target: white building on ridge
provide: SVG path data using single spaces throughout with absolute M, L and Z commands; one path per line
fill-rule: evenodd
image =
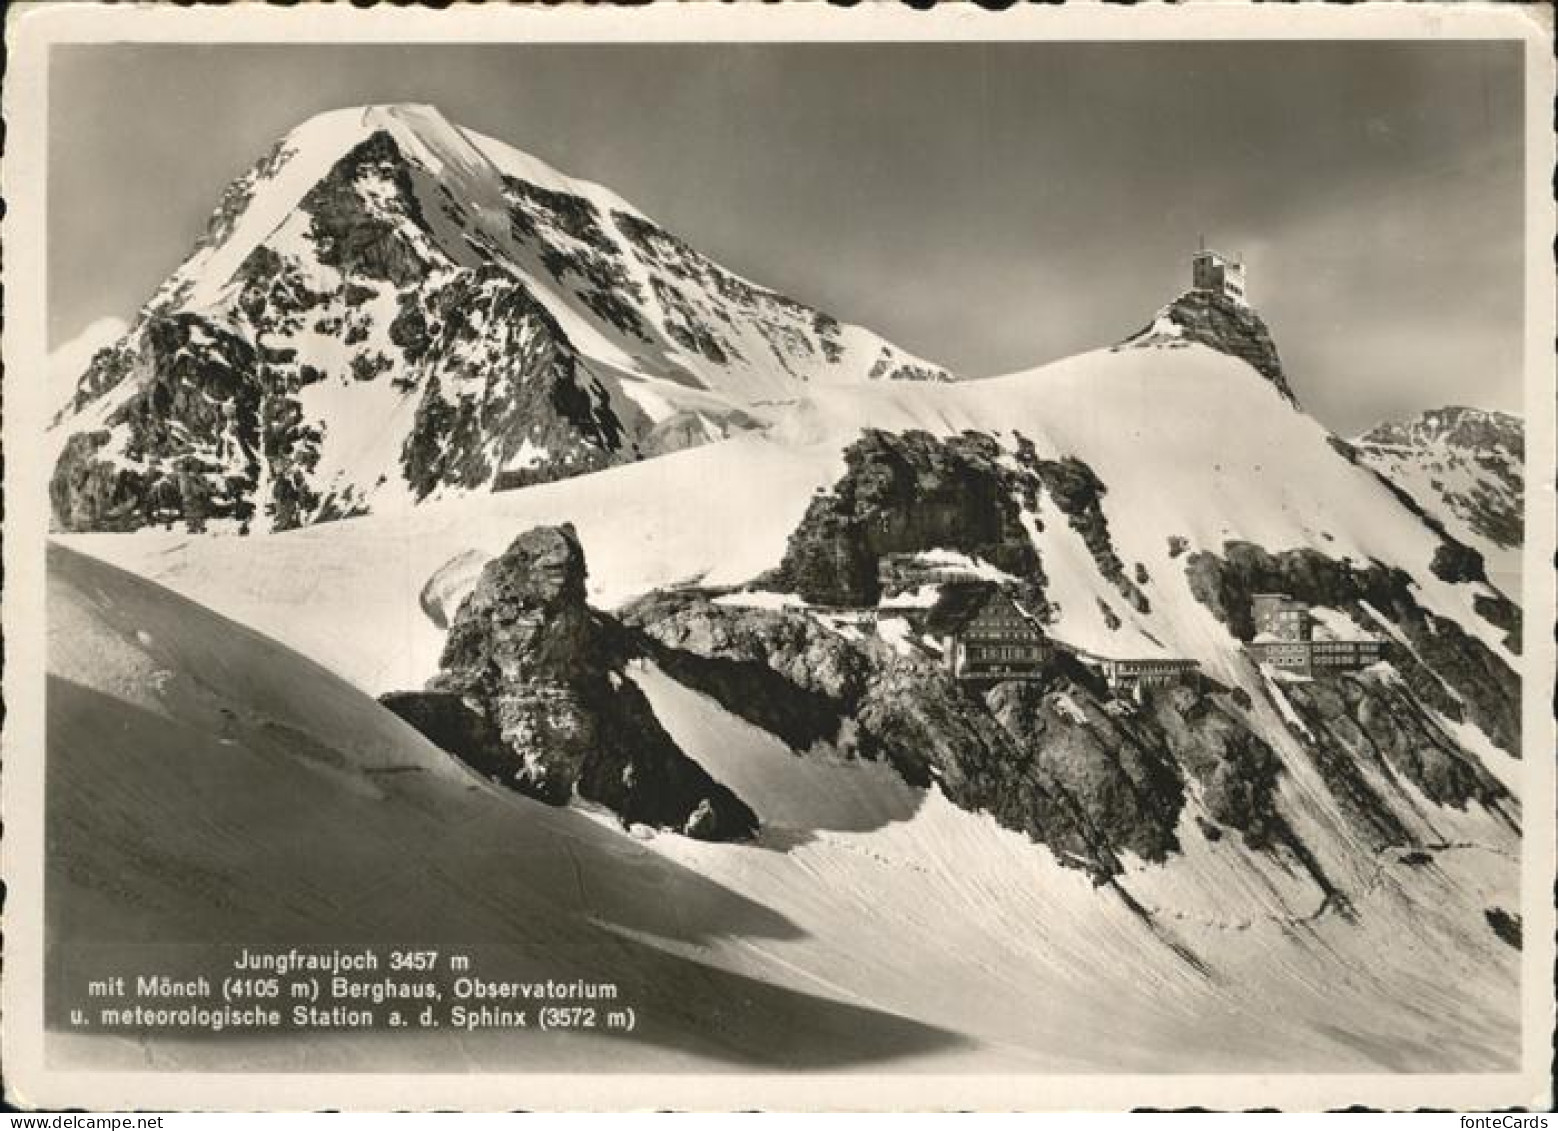
M 1209 291 L 1231 299 L 1241 305 L 1247 305 L 1245 267 L 1236 257 L 1203 247 L 1192 256 L 1192 290 Z

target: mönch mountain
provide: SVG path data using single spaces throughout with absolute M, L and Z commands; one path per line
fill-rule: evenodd
M 56 525 L 66 530 L 125 530 L 170 523 L 203 528 L 282 529 L 448 495 L 558 479 L 708 441 L 754 425 L 753 407 L 816 383 L 948 379 L 946 373 L 865 331 L 725 270 L 605 188 L 565 177 L 525 153 L 450 123 L 431 106 L 394 105 L 329 112 L 300 125 L 227 189 L 193 252 L 142 309 L 128 333 L 95 356 L 57 424 L 62 449 L 51 487 Z

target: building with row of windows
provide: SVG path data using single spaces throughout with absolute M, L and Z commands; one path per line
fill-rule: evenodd
M 1252 596 L 1252 616 L 1257 636 L 1269 636 L 1279 640 L 1290 641 L 1308 640 L 1312 638 L 1313 622 L 1308 606 L 1283 593 L 1257 593 Z
M 1205 248 L 1204 244 L 1192 257 L 1192 289 L 1214 293 L 1242 305 L 1247 305 L 1245 265 L 1235 256 Z
M 922 630 L 940 645 L 944 665 L 953 676 L 962 679 L 990 679 L 1037 678 L 1055 649 L 1035 617 L 1010 596 L 993 585 L 967 584 L 944 587 L 937 603 L 926 614 Z
M 1097 657 L 1094 662 L 1112 691 L 1135 693 L 1142 689 L 1173 686 L 1184 683 L 1199 671 L 1199 663 L 1190 659 L 1172 657 L 1118 658 Z
M 1069 645 L 1059 645 L 1083 663 L 1100 673 L 1112 692 L 1130 694 L 1139 699 L 1143 689 L 1173 686 L 1185 683 L 1199 672 L 1199 664 L 1191 659 L 1167 656 L 1143 657 L 1106 657 Z
M 1340 638 L 1328 635 L 1316 636 L 1314 618 L 1307 605 L 1283 593 L 1261 593 L 1252 596 L 1252 614 L 1256 635 L 1246 646 L 1247 653 L 1258 663 L 1309 676 L 1366 667 L 1387 657 L 1387 643 L 1374 637 Z
M 946 669 L 958 679 L 977 680 L 1038 678 L 1056 651 L 1065 651 L 1099 672 L 1113 692 L 1140 695 L 1142 689 L 1175 685 L 1197 674 L 1200 666 L 1193 660 L 1171 657 L 1120 658 L 1099 656 L 1047 637 L 1039 621 L 1014 598 L 992 585 L 969 584 L 946 587 L 936 605 L 926 613 L 922 630 L 938 642 Z
M 1303 641 L 1257 640 L 1246 645 L 1248 653 L 1258 663 L 1309 676 L 1337 671 L 1358 670 L 1386 658 L 1388 654 L 1388 645 L 1380 639 L 1366 638 L 1342 640 L 1320 639 Z

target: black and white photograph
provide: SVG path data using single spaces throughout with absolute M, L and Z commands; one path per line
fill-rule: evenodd
M 651 10 L 151 10 L 23 3 L 8 14 L 5 303 L 5 1060 L 9 1103 L 120 1108 L 715 1108 L 1542 1107 L 1550 1103 L 1553 991 L 1552 13 L 1521 5 L 1317 6 L 934 12 L 695 4 Z

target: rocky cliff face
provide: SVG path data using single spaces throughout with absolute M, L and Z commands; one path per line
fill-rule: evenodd
M 778 583 L 816 604 L 873 605 L 880 596 L 879 563 L 886 555 L 942 548 L 980 557 L 1015 575 L 1039 579 L 1037 557 L 1023 529 L 1019 501 L 1013 494 L 1009 474 L 998 464 L 999 448 L 987 437 L 971 434 L 942 440 L 920 431 L 895 435 L 871 429 L 845 451 L 847 471 L 829 493 L 816 496 L 790 543 L 777 575 Z
M 411 504 L 431 497 L 511 488 L 575 475 L 714 439 L 758 423 L 745 409 L 814 381 L 945 380 L 949 376 L 859 328 L 731 274 L 603 188 L 571 180 L 503 144 L 452 126 L 430 107 L 392 106 L 333 112 L 305 122 L 228 189 L 191 255 L 147 303 L 124 338 L 96 354 L 56 426 L 64 433 L 51 487 L 55 524 L 63 530 L 131 529 L 158 524 L 268 531 Z
M 1122 344 L 1127 347 L 1169 346 L 1177 342 L 1196 342 L 1245 361 L 1279 390 L 1283 397 L 1297 408 L 1298 402 L 1287 381 L 1274 342 L 1264 321 L 1253 309 L 1214 291 L 1190 290 L 1161 310 L 1152 323 Z
M 659 723 L 643 694 L 621 672 L 633 648 L 617 623 L 585 604 L 585 557 L 571 527 L 534 529 L 519 536 L 504 554 L 488 564 L 452 622 L 438 673 L 426 691 L 385 695 L 385 704 L 445 749 L 500 784 L 555 806 L 576 796 L 608 807 L 627 824 L 642 823 L 712 840 L 744 839 L 755 832 L 758 818 L 734 793 L 713 779 L 681 751 Z
M 1057 653 L 1040 678 L 975 688 L 954 681 L 929 655 L 907 655 L 872 637 L 849 641 L 804 612 L 722 606 L 695 592 L 652 595 L 624 609 L 623 620 L 650 640 L 648 654 L 670 675 L 803 752 L 819 744 L 849 756 L 887 762 L 911 785 L 939 788 L 955 805 L 990 815 L 1052 849 L 1057 858 L 1102 880 L 1119 872 L 1123 853 L 1161 862 L 1180 849 L 1177 829 L 1193 788 L 1197 816 L 1214 837 L 1234 832 L 1253 850 L 1293 850 L 1295 843 L 1275 807 L 1279 759 L 1252 728 L 1233 694 L 1205 683 L 1165 689 L 1137 703 L 1113 697 L 1096 674 L 1063 653 Z
M 1310 548 L 1273 553 L 1247 543 L 1228 543 L 1221 554 L 1196 552 L 1187 559 L 1186 572 L 1193 593 L 1242 641 L 1254 637 L 1251 597 L 1258 592 L 1285 592 L 1312 606 L 1334 609 L 1348 616 L 1363 634 L 1393 633 L 1400 638 L 1390 660 L 1418 701 L 1456 721 L 1470 720 L 1511 756 L 1519 757 L 1521 684 L 1518 674 L 1492 649 L 1451 620 L 1424 609 L 1414 595 L 1412 578 L 1403 571 L 1374 563 L 1364 566 L 1330 558 Z
M 1423 713 L 1400 682 L 1378 672 L 1363 671 L 1332 680 L 1293 684 L 1284 689 L 1289 700 L 1298 708 L 1314 742 L 1326 744 L 1355 767 L 1367 767 L 1387 778 L 1404 777 L 1435 803 L 1463 810 L 1473 800 L 1491 809 L 1505 811 L 1511 800 L 1506 790 L 1481 765 L 1466 757 Z
M 1348 904 L 1299 814 L 1320 799 L 1305 795 L 1295 811 L 1288 754 L 1279 754 L 1249 693 L 1201 677 L 1131 696 L 1113 695 L 1093 669 L 1060 651 L 1033 678 L 972 685 L 953 680 L 927 650 L 890 643 L 870 630 L 847 638 L 807 608 L 769 609 L 720 604 L 694 590 L 649 595 L 622 611 L 624 623 L 643 635 L 643 654 L 682 684 L 709 696 L 730 712 L 779 737 L 802 757 L 849 757 L 885 762 L 912 786 L 938 789 L 953 805 L 983 814 L 1049 848 L 1056 859 L 1106 885 L 1121 876 L 1129 859 L 1167 865 L 1186 850 L 1186 827 L 1219 852 L 1249 852 L 1311 882 L 1329 908 L 1346 911 Z M 1325 799 L 1357 840 L 1375 852 L 1433 850 L 1420 805 L 1486 809 L 1518 829 L 1518 805 L 1479 761 L 1458 747 L 1424 708 L 1426 664 L 1408 660 L 1404 676 L 1386 668 L 1282 685 L 1309 775 L 1317 773 Z M 1499 715 L 1482 697 L 1503 694 L 1499 683 L 1477 690 L 1481 676 L 1466 674 L 1466 715 L 1490 722 Z M 1432 705 L 1445 712 L 1456 699 L 1442 684 Z M 1325 573 L 1317 562 L 1292 568 Z
M 942 439 L 916 430 L 896 434 L 870 428 L 845 451 L 846 472 L 829 491 L 816 496 L 788 542 L 783 562 L 764 582 L 816 604 L 855 606 L 875 604 L 883 594 L 884 574 L 900 589 L 910 583 L 916 566 L 903 560 L 919 553 L 953 551 L 984 562 L 1009 575 L 1008 582 L 1037 616 L 1047 613 L 1045 573 L 1027 524 L 1043 529 L 1037 513 L 1040 497 L 1048 495 L 1083 540 L 1100 574 L 1140 611 L 1151 605 L 1116 553 L 1100 502 L 1107 490 L 1088 465 L 1074 458 L 1042 459 L 1030 440 L 1018 434 L 1015 452 L 1006 452 L 991 436 L 972 432 Z

